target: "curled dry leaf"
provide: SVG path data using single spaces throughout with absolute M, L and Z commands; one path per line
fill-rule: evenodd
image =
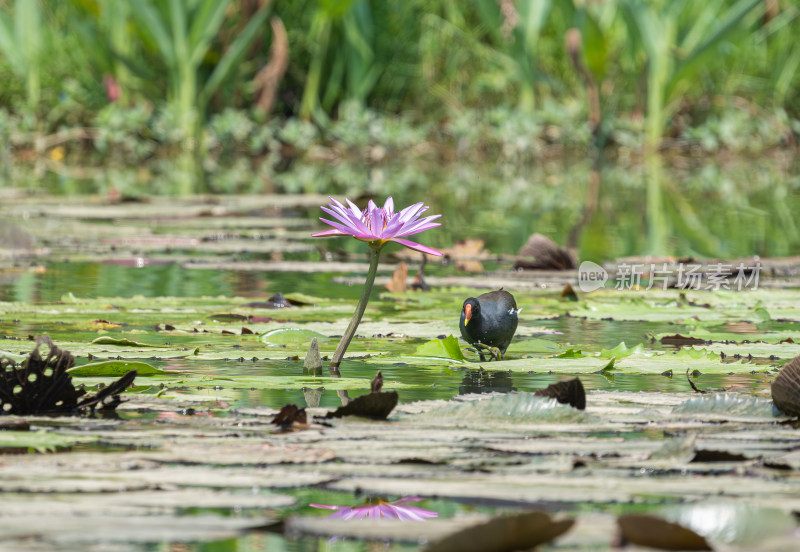
M 325 417 L 326 419 L 333 418 L 340 418 L 346 416 L 357 416 L 381 420 L 385 420 L 398 403 L 398 394 L 394 391 L 389 392 L 375 392 L 359 396 L 349 402 L 345 405 L 336 409 L 334 412 L 329 412 Z
M 618 546 L 623 546 L 631 544 L 665 550 L 700 550 L 704 551 L 713 550 L 704 538 L 693 531 L 682 526 L 653 516 L 634 514 L 623 515 L 618 518 L 619 538 Z
M 696 338 L 691 336 L 684 336 L 678 333 L 677 334 L 664 336 L 660 340 L 661 344 L 682 346 L 685 345 L 702 344 L 708 342 L 705 340 L 700 338 Z
M 293 404 L 287 404 L 281 408 L 281 409 L 271 421 L 271 423 L 278 426 L 283 430 L 287 431 L 292 429 L 296 425 L 307 425 L 307 416 L 305 408 L 300 408 Z
M 545 512 L 535 511 L 516 515 L 496 517 L 483 524 L 473 526 L 448 536 L 423 550 L 427 552 L 510 552 L 518 550 L 526 550 L 551 541 L 564 533 L 572 527 L 574 519 L 555 520 Z
M 787 415 L 794 416 L 800 416 L 800 355 L 783 366 L 771 386 L 771 392 L 773 401 L 776 407 Z
M 378 393 L 381 391 L 383 384 L 383 380 L 382 371 L 379 370 L 374 378 L 371 382 L 371 393 Z
M 585 410 L 586 402 L 585 390 L 579 378 L 576 377 L 570 380 L 558 382 L 550 385 L 546 388 L 535 391 L 534 394 L 538 396 L 542 396 L 556 399 L 560 404 L 567 404 L 579 410 Z
M 76 363 L 74 358 L 69 352 L 57 348 L 48 336 L 37 337 L 35 347 L 22 364 L 18 364 L 12 359 L 5 357 L 0 358 L 0 409 L 6 414 L 59 413 L 72 413 L 89 409 L 114 410 L 121 402 L 119 396 L 134 380 L 137 374 L 136 370 L 129 371 L 118 380 L 110 384 L 94 395 L 84 397 L 85 391 L 76 389 L 72 382 L 72 378 L 68 371 Z M 39 348 L 47 348 L 47 352 L 43 359 Z
M 484 247 L 484 240 L 468 238 L 456 242 L 453 247 L 443 250 L 444 255 L 456 263 L 455 265 L 458 270 L 470 273 L 479 273 L 485 270 L 479 259 L 486 257 L 487 253 Z
M 400 264 L 394 272 L 389 283 L 385 285 L 386 289 L 392 293 L 402 294 L 406 292 L 407 288 L 407 284 L 408 270 L 405 262 L 401 262 Z
M 550 238 L 541 234 L 536 233 L 531 236 L 528 241 L 519 251 L 519 258 L 515 264 L 515 269 L 548 270 L 567 270 L 577 268 L 577 263 L 573 254 L 568 250 L 560 247 Z

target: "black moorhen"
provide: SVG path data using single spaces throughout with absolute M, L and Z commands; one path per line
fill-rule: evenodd
M 463 339 L 477 348 L 481 361 L 486 361 L 484 351 L 487 350 L 496 361 L 502 359 L 515 333 L 518 323 L 518 309 L 513 295 L 502 289 L 466 299 L 463 305 L 460 320 L 460 328 Z

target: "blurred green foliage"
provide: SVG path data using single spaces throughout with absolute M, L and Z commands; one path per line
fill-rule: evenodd
M 48 172 L 74 179 L 76 166 L 91 180 L 94 166 L 139 165 L 142 183 L 154 172 L 188 184 L 155 191 L 245 191 L 274 186 L 274 176 L 301 161 L 335 161 L 346 157 L 373 166 L 387 159 L 432 156 L 447 161 L 464 158 L 523 163 L 555 155 L 584 154 L 597 146 L 617 152 L 660 148 L 686 153 L 714 153 L 724 150 L 752 152 L 796 146 L 800 114 L 800 8 L 791 0 L 536 0 L 406 0 L 131 0 L 0 0 L 0 158 L 26 163 L 34 159 L 38 175 Z M 590 124 L 592 93 L 598 98 L 598 125 Z M 275 87 L 274 102 L 261 103 L 269 82 Z M 15 167 L 2 167 L 6 180 L 15 181 Z M 231 175 L 208 179 L 223 167 Z

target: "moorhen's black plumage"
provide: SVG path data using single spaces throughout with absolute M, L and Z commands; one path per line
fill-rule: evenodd
M 495 360 L 501 360 L 515 333 L 518 323 L 518 309 L 513 295 L 502 289 L 490 292 L 481 295 L 476 298 L 472 297 L 467 299 L 463 304 L 460 321 L 460 331 L 464 340 L 477 348 L 481 361 L 486 361 L 484 351 L 488 350 Z

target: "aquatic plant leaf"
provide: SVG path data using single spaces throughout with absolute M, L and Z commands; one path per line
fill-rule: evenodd
M 449 359 L 456 361 L 464 361 L 465 357 L 462 352 L 457 339 L 452 335 L 442 339 L 434 339 L 419 346 L 414 353 L 415 355 Z
M 562 353 L 556 356 L 556 358 L 582 358 L 589 355 L 583 354 L 581 350 L 577 350 L 573 348 L 570 348 Z
M 98 337 L 89 343 L 92 345 L 107 345 L 116 346 L 154 348 L 168 348 L 168 346 L 161 344 L 151 344 L 138 342 L 125 338 L 116 338 L 108 335 Z
M 73 376 L 93 376 L 118 377 L 124 375 L 130 371 L 135 370 L 139 376 L 146 376 L 168 373 L 147 363 L 139 361 L 122 361 L 113 360 L 107 361 L 97 362 L 71 368 L 66 371 Z
M 0 431 L 0 450 L 5 449 L 32 449 L 38 452 L 52 452 L 58 449 L 68 448 L 80 443 L 90 443 L 96 441 L 98 437 L 91 435 L 61 435 L 54 432 L 43 430 L 36 431 Z
M 472 526 L 449 536 L 425 548 L 423 552 L 450 552 L 454 551 L 473 552 L 509 552 L 517 550 L 527 550 L 552 541 L 570 529 L 576 521 L 572 518 L 555 520 L 545 512 L 534 511 L 515 515 L 494 517 L 486 523 Z
M 710 415 L 726 417 L 749 417 L 773 419 L 775 415 L 772 402 L 767 399 L 734 393 L 717 393 L 690 398 L 672 409 L 674 414 L 689 415 Z
M 588 417 L 584 412 L 559 403 L 556 399 L 525 392 L 505 394 L 468 402 L 454 402 L 427 412 L 423 416 L 427 418 L 439 419 L 480 420 L 485 422 L 497 420 L 513 420 L 518 423 L 527 422 L 561 422 L 566 423 L 571 422 L 578 423 L 586 421 Z
M 699 550 L 704 551 L 713 550 L 704 538 L 693 531 L 682 526 L 653 516 L 637 514 L 627 514 L 619 517 L 617 521 L 620 532 L 621 546 L 628 543 L 665 550 Z
M 303 344 L 310 343 L 312 338 L 317 338 L 318 342 L 324 342 L 328 340 L 326 336 L 312 330 L 297 328 L 278 328 L 267 332 L 261 335 L 258 339 L 263 343 L 270 345 Z
M 644 348 L 642 344 L 638 344 L 632 347 L 627 347 L 624 341 L 621 342 L 615 347 L 611 349 L 602 349 L 599 355 L 600 358 L 609 359 L 613 358 L 618 359 L 630 356 L 636 354 L 640 354 L 644 352 Z

